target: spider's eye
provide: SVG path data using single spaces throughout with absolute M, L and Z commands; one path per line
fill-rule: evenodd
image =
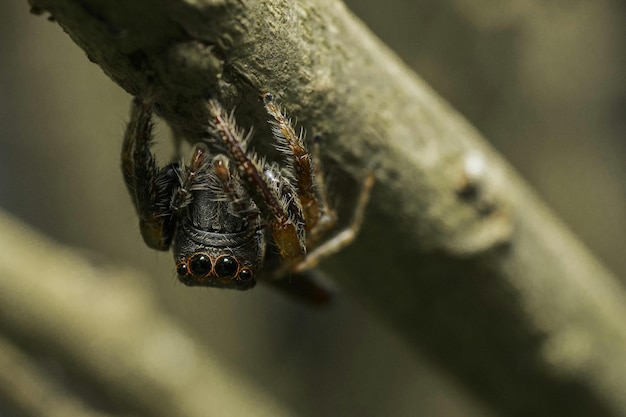
M 215 270 L 216 273 L 219 278 L 228 279 L 232 278 L 236 275 L 238 268 L 238 262 L 234 257 L 226 255 L 221 257 L 216 261 Z
M 180 262 L 176 267 L 176 271 L 178 276 L 181 277 L 185 277 L 188 273 L 188 268 L 186 264 L 187 263 Z
M 253 275 L 252 271 L 251 270 L 247 268 L 243 268 L 240 272 L 238 277 L 240 281 L 246 283 L 250 281 L 252 279 Z
M 209 256 L 205 254 L 200 253 L 195 255 L 190 259 L 189 264 L 189 269 L 192 274 L 198 276 L 205 276 L 209 274 L 211 270 L 212 265 Z

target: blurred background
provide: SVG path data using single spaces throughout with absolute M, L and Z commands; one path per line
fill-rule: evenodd
M 26 0 L 11 0 L 0 2 L 0 134 L 0 208 L 96 262 L 127 265 L 140 271 L 140 283 L 156 291 L 165 312 L 180 320 L 181 326 L 230 367 L 249 376 L 300 415 L 409 416 L 421 415 L 454 416 L 488 415 L 488 411 L 453 381 L 414 352 L 348 296 L 340 296 L 331 308 L 315 312 L 261 286 L 247 294 L 210 290 L 190 290 L 176 282 L 170 253 L 157 253 L 145 247 L 138 232 L 135 214 L 124 187 L 119 167 L 119 150 L 131 98 L 100 71 L 55 23 L 30 15 Z M 626 47 L 625 4 L 620 1 L 520 1 L 500 2 L 493 0 L 396 1 L 352 0 L 347 5 L 411 67 L 475 125 L 522 175 L 587 246 L 622 280 L 626 277 Z M 0 417 L 17 415 L 0 400 Z M 55 366 L 51 378 L 63 379 L 63 369 Z M 165 143 L 169 133 L 162 127 L 157 134 Z M 22 345 L 25 352 L 35 352 L 42 347 Z

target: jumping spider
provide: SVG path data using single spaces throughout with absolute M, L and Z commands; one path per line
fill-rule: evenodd
M 358 232 L 374 178 L 370 172 L 363 182 L 352 222 L 346 229 L 329 239 L 323 240 L 324 235 L 336 225 L 336 215 L 329 206 L 319 158 L 319 141 L 314 142 L 312 154 L 307 151 L 302 134 L 297 135 L 288 119 L 275 102 L 271 93 L 262 96 L 265 108 L 272 119 L 271 125 L 278 152 L 282 157 L 282 166 L 258 157 L 250 148 L 251 133 L 245 134 L 236 127 L 233 113 L 227 114 L 216 100 L 208 100 L 209 121 L 207 130 L 195 147 L 189 164 L 174 162 L 162 168 L 158 167 L 152 150 L 152 118 L 154 105 L 152 99 L 135 98 L 132 105 L 131 118 L 126 131 L 121 158 L 124 179 L 140 219 L 140 230 L 146 244 L 152 248 L 165 251 L 172 246 L 178 278 L 184 285 L 244 289 L 253 288 L 263 265 L 270 269 L 268 277 L 278 279 L 313 268 L 321 259 L 351 243 Z M 277 250 L 267 250 L 271 242 Z

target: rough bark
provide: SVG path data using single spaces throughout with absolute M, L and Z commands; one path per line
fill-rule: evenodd
M 339 2 L 327 0 L 277 1 L 177 1 L 29 0 L 35 11 L 48 11 L 97 65 L 129 93 L 138 94 L 151 86 L 159 104 L 160 113 L 176 133 L 193 141 L 206 123 L 205 97 L 218 97 L 226 107 L 236 107 L 241 125 L 255 125 L 259 147 L 269 139 L 259 95 L 266 90 L 276 94 L 290 113 L 311 132 L 324 134 L 324 159 L 337 170 L 338 182 L 345 187 L 344 178 L 358 178 L 365 167 L 377 163 L 377 182 L 366 223 L 357 244 L 325 264 L 337 282 L 387 320 L 412 343 L 423 349 L 503 415 L 566 415 L 573 416 L 626 415 L 626 299 L 623 288 L 544 207 L 509 167 L 492 151 L 479 134 L 366 30 Z M 342 205 L 349 206 L 349 196 L 342 196 Z

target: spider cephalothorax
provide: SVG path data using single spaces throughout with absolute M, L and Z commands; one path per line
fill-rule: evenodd
M 263 97 L 265 107 L 272 120 L 272 130 L 282 161 L 270 162 L 258 157 L 249 147 L 251 134 L 244 135 L 236 126 L 233 114 L 227 114 L 216 100 L 208 100 L 209 119 L 206 133 L 196 145 L 189 163 L 175 162 L 160 169 L 151 150 L 153 104 L 151 100 L 138 98 L 134 100 L 122 152 L 122 166 L 125 181 L 140 218 L 140 229 L 146 245 L 159 250 L 173 249 L 178 279 L 186 285 L 242 289 L 252 288 L 264 263 L 270 263 L 272 269 L 267 276 L 277 279 L 293 272 L 301 272 L 314 266 L 323 258 L 349 244 L 356 236 L 373 182 L 373 174 L 369 174 L 364 182 L 353 220 L 349 227 L 331 239 L 323 240 L 324 235 L 336 224 L 336 216 L 328 204 L 319 159 L 319 145 L 314 143 L 313 154 L 307 152 L 302 135 L 296 134 L 290 122 L 278 107 L 272 95 L 266 92 Z M 265 250 L 270 242 L 277 250 Z

